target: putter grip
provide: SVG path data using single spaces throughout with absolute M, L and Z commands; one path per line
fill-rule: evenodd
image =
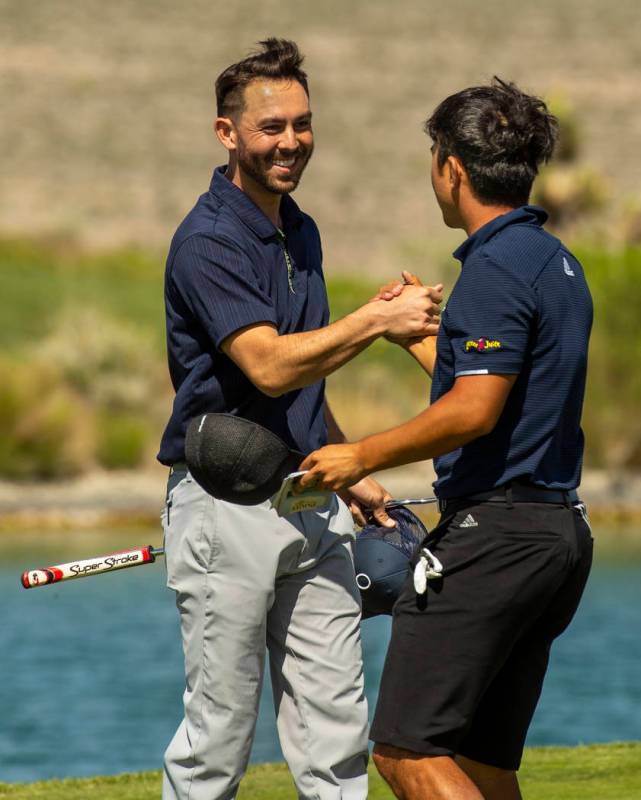
M 155 562 L 155 553 L 151 545 L 118 552 L 104 556 L 100 556 L 37 569 L 26 570 L 21 577 L 22 586 L 26 589 L 39 587 L 62 581 L 75 579 Z

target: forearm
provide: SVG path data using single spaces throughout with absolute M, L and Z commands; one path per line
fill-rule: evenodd
M 365 306 L 324 328 L 304 333 L 280 336 L 273 358 L 274 365 L 280 375 L 280 383 L 288 390 L 296 389 L 313 383 L 327 376 L 353 358 L 381 335 L 383 329 L 375 315 L 367 313 L 369 307 Z
M 436 344 L 437 336 L 427 336 L 422 339 L 412 340 L 405 348 L 419 364 L 430 377 L 432 378 L 437 355 Z
M 414 418 L 393 429 L 369 436 L 356 443 L 363 466 L 367 474 L 376 471 L 436 457 L 452 451 L 491 431 L 497 419 L 488 419 L 482 400 L 477 403 L 460 403 L 454 389 Z
M 354 484 L 372 472 L 434 457 L 453 451 L 473 440 L 491 432 L 497 424 L 516 378 L 516 374 L 493 374 L 480 376 L 464 376 L 457 378 L 452 388 L 437 401 L 415 418 L 393 429 L 367 437 L 355 443 L 331 444 L 308 455 L 301 465 L 301 469 L 307 472 L 300 480 L 301 489 L 313 485 L 336 491 Z
M 279 335 L 275 325 L 268 323 L 259 323 L 242 328 L 225 339 L 220 346 L 223 352 L 231 358 L 257 387 L 266 394 L 274 397 L 314 383 L 330 374 L 358 354 L 380 335 L 389 335 L 396 338 L 418 338 L 435 333 L 438 326 L 438 306 L 431 296 L 432 290 L 428 287 L 411 286 L 404 289 L 402 295 L 390 301 L 374 300 L 327 327 L 300 333 Z
M 323 328 L 312 331 L 293 334 L 275 335 L 266 343 L 253 367 L 253 381 L 267 394 L 275 396 L 315 383 L 333 372 L 359 353 L 385 331 L 384 318 L 372 307 L 376 304 L 371 303 L 358 309 L 347 316 Z

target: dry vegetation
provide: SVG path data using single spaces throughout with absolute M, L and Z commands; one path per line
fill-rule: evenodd
M 82 471 L 94 465 L 123 466 L 151 462 L 171 400 L 162 359 L 162 255 L 178 221 L 207 186 L 212 166 L 223 159 L 211 133 L 213 80 L 220 70 L 267 34 L 294 37 L 307 55 L 318 149 L 296 198 L 320 223 L 335 317 L 362 303 L 374 283 L 406 266 L 450 289 L 457 271 L 448 253 L 460 240 L 461 233 L 445 230 L 428 186 L 428 143 L 421 124 L 437 102 L 448 93 L 498 74 L 553 100 L 565 125 L 562 158 L 543 175 L 537 190 L 571 240 L 589 244 L 581 250 L 597 299 L 591 386 L 586 412 L 590 464 L 633 469 L 641 465 L 641 422 L 636 421 L 638 350 L 635 307 L 641 252 L 607 254 L 608 245 L 641 241 L 641 89 L 641 9 L 635 0 L 608 5 L 602 0 L 545 0 L 519 7 L 507 1 L 431 0 L 279 1 L 225 3 L 214 0 L 120 0 L 107 4 L 91 0 L 0 0 L 0 146 L 4 155 L 0 189 L 0 270 L 4 271 L 0 335 L 0 473 L 50 476 Z M 354 437 L 397 423 L 424 408 L 428 388 L 417 367 L 379 343 L 329 381 L 331 398 L 349 435 Z
M 317 217 L 324 234 L 328 270 L 366 270 L 382 275 L 409 265 L 428 277 L 439 269 L 433 256 L 449 251 L 460 236 L 444 230 L 427 185 L 427 142 L 420 125 L 439 98 L 465 85 L 488 80 L 495 72 L 543 95 L 562 93 L 578 110 L 584 138 L 584 155 L 590 165 L 609 176 L 613 198 L 638 194 L 641 178 L 640 137 L 641 11 L 637 0 L 541 0 L 535 4 L 515 4 L 506 0 L 436 2 L 432 0 L 363 0 L 311 2 L 296 0 L 226 3 L 213 0 L 119 0 L 107 4 L 93 0 L 0 0 L 0 98 L 3 110 L 0 144 L 3 155 L 0 231 L 27 234 L 64 231 L 91 243 L 110 247 L 132 241 L 163 250 L 176 223 L 208 183 L 211 166 L 223 159 L 211 136 L 213 80 L 219 70 L 266 34 L 293 36 L 308 56 L 318 149 L 297 199 Z M 617 216 L 616 204 L 610 204 L 609 224 Z

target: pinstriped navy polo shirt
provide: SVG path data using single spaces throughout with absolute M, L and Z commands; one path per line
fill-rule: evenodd
M 220 349 L 221 343 L 231 334 L 248 325 L 263 322 L 275 325 L 280 335 L 317 329 L 328 323 L 328 301 L 321 266 L 322 258 L 320 238 L 316 225 L 287 194 L 281 200 L 284 242 L 276 227 L 245 194 L 225 177 L 223 166 L 215 169 L 209 191 L 202 195 L 177 230 L 170 247 L 165 274 L 165 298 L 169 371 L 176 394 L 173 410 L 162 439 L 158 460 L 167 465 L 184 460 L 184 435 L 189 419 L 204 412 L 228 412 L 258 422 L 280 436 L 292 447 L 306 453 L 326 444 L 324 413 L 324 381 L 272 398 L 262 394 Z
M 546 488 L 571 489 L 579 485 L 583 451 L 583 438 L 580 422 L 586 379 L 588 342 L 592 321 L 592 301 L 581 265 L 560 241 L 541 228 L 548 216 L 540 207 L 524 206 L 491 221 L 466 240 L 453 255 L 462 262 L 462 269 L 443 314 L 437 342 L 437 356 L 430 401 L 434 402 L 451 389 L 457 376 L 491 374 L 514 374 L 518 376 L 494 431 L 434 461 L 437 477 L 434 488 L 440 498 L 458 497 L 493 489 L 512 480 L 520 479 Z

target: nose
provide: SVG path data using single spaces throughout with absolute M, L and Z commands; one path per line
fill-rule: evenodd
M 294 151 L 298 149 L 298 141 L 295 129 L 292 125 L 287 125 L 283 131 L 279 143 L 279 150 Z

